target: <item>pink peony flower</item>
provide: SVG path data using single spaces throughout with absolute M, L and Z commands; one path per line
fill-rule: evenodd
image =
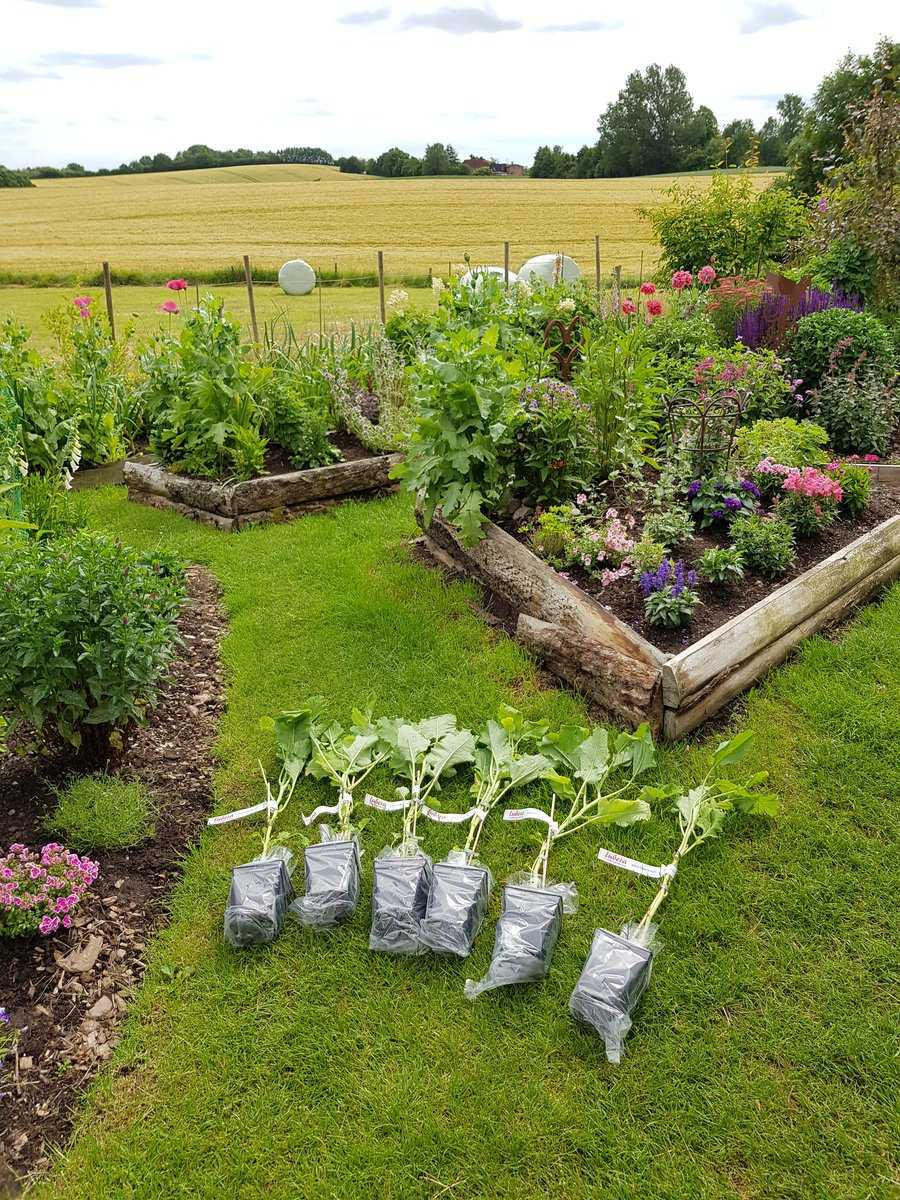
M 704 265 L 698 272 L 697 278 L 700 283 L 704 285 L 709 285 L 715 280 L 716 276 L 715 269 L 709 265 Z
M 656 291 L 656 285 L 649 281 L 640 284 L 640 293 L 646 296 L 652 296 Z
M 655 317 L 661 315 L 662 311 L 662 303 L 656 299 L 652 299 L 647 302 L 646 308 L 647 312 L 651 317 Z
M 674 290 L 679 291 L 691 286 L 693 282 L 693 277 L 690 271 L 680 270 L 674 273 L 671 278 L 671 286 Z
M 167 289 L 174 291 L 185 291 L 187 288 L 187 281 L 183 278 L 175 278 L 168 281 L 165 285 Z
M 173 300 L 168 300 L 158 306 L 158 311 L 172 315 L 177 315 L 180 311 L 180 306 Z
M 629 298 L 625 298 L 621 303 L 621 312 L 629 316 L 635 314 L 637 310 L 635 302 Z

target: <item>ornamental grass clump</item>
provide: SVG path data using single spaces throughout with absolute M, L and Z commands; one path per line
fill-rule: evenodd
M 87 857 L 82 857 L 57 843 L 48 843 L 38 852 L 30 850 L 23 844 L 17 843 L 10 846 L 6 855 L 0 857 L 0 935 L 12 937 L 36 934 L 49 935 L 72 926 L 74 911 L 99 873 L 98 864 Z
M 640 922 L 625 924 L 618 935 L 604 929 L 596 929 L 589 957 L 570 999 L 570 1011 L 575 1018 L 594 1028 L 604 1039 L 608 1061 L 619 1063 L 626 1036 L 632 1025 L 631 1016 L 648 983 L 657 946 L 655 918 L 684 859 L 709 840 L 718 836 L 735 815 L 775 816 L 779 804 L 774 794 L 756 790 L 767 780 L 767 771 L 751 775 L 743 784 L 717 777 L 719 772 L 739 762 L 748 751 L 755 736 L 749 731 L 719 744 L 700 783 L 686 792 L 676 786 L 643 788 L 642 802 L 674 802 L 671 809 L 677 814 L 681 837 L 670 863 L 658 868 L 603 851 L 598 856 L 609 864 L 661 880 L 656 895 Z
M 552 848 L 558 841 L 595 824 L 625 826 L 650 818 L 650 805 L 635 795 L 637 778 L 655 764 L 655 750 L 648 726 L 643 725 L 633 734 L 612 735 L 606 730 L 567 726 L 542 738 L 541 751 L 552 763 L 552 770 L 544 775 L 553 792 L 549 813 L 537 808 L 507 809 L 503 816 L 507 821 L 532 820 L 543 822 L 547 831 L 529 871 L 506 883 L 490 966 L 481 981 L 465 980 L 465 995 L 473 1000 L 485 990 L 542 979 L 549 970 L 564 911 L 574 912 L 578 899 L 574 884 L 548 884 L 548 868 Z
M 655 572 L 646 572 L 641 576 L 639 585 L 644 598 L 645 615 L 650 625 L 677 628 L 689 623 L 700 601 L 697 589 L 697 572 L 686 568 L 682 559 L 674 562 L 665 557 Z

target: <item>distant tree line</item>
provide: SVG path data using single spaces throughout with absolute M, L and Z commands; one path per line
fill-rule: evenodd
M 387 178 L 423 176 L 467 175 L 471 172 L 460 160 L 457 152 L 452 145 L 437 142 L 427 145 L 421 159 L 397 147 L 393 147 L 372 159 L 364 159 L 354 156 L 337 158 L 336 164 L 342 172 L 359 174 L 364 173 Z
M 101 168 L 95 171 L 88 170 L 81 164 L 73 162 L 62 168 L 43 166 L 24 168 L 24 174 L 30 178 L 53 178 L 83 176 L 101 176 L 125 174 L 136 174 L 260 164 L 299 163 L 321 166 L 334 166 L 334 159 L 328 151 L 318 147 L 289 147 L 275 151 L 254 151 L 244 148 L 233 150 L 217 150 L 202 144 L 196 144 L 171 156 L 161 152 L 154 155 L 145 155 L 128 163 L 123 163 L 117 168 Z
M 24 171 L 7 168 L 0 163 L 0 188 L 11 188 L 32 187 L 34 186 L 28 175 Z

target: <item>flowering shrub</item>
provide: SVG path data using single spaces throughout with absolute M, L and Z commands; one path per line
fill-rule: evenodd
M 710 548 L 701 555 L 699 562 L 699 575 L 706 581 L 718 587 L 728 587 L 741 581 L 745 574 L 742 553 L 733 546 L 726 548 Z
M 620 518 L 616 509 L 608 508 L 600 519 L 582 512 L 578 505 L 555 506 L 539 516 L 530 534 L 530 543 L 537 553 L 558 568 L 577 566 L 601 582 L 604 588 L 632 573 L 632 564 L 629 556 L 635 545 L 631 533 L 633 517 Z M 588 503 L 587 495 L 582 494 L 577 497 L 582 506 Z
M 778 516 L 789 524 L 797 535 L 808 537 L 818 534 L 837 519 L 839 504 L 843 497 L 843 491 L 837 480 L 813 467 L 797 468 L 785 468 L 778 464 L 764 463 L 760 467 L 765 465 L 772 474 L 783 475 L 782 488 L 777 507 Z
M 0 547 L 0 705 L 41 735 L 52 734 L 72 746 L 100 754 L 121 739 L 120 731 L 132 722 L 140 721 L 156 701 L 157 690 L 178 641 L 175 622 L 184 594 L 183 571 L 169 555 L 137 552 L 104 536 L 79 534 Z
M 761 491 L 751 479 L 707 479 L 692 481 L 687 490 L 691 510 L 702 528 L 707 528 L 717 523 L 726 523 L 743 514 L 755 512 Z
M 526 386 L 521 394 L 522 414 L 515 432 L 517 450 L 515 456 L 516 489 L 532 504 L 539 506 L 556 504 L 571 498 L 583 485 L 590 472 L 588 416 L 572 387 L 553 378 L 543 378 Z
M 720 277 L 707 295 L 706 312 L 714 324 L 719 338 L 725 345 L 735 342 L 735 327 L 742 314 L 762 297 L 765 291 L 765 284 L 763 280 L 734 275 Z
M 895 352 L 889 331 L 881 321 L 869 313 L 834 307 L 803 317 L 793 328 L 787 341 L 787 354 L 795 374 L 802 378 L 807 389 L 817 388 L 827 375 L 836 376 L 846 375 L 853 371 L 859 379 L 864 375 L 871 375 L 885 382 L 889 381 L 896 371 Z
M 900 396 L 893 381 L 887 381 L 877 372 L 867 369 L 865 352 L 845 371 L 840 365 L 840 359 L 847 345 L 847 338 L 837 343 L 830 357 L 828 369 L 819 387 L 810 392 L 808 398 L 810 412 L 827 430 L 832 447 L 841 452 L 854 452 L 881 455 L 887 452 L 900 417 Z
M 799 422 L 791 418 L 782 418 L 774 420 L 761 420 L 738 430 L 736 436 L 737 459 L 745 469 L 751 471 L 754 481 L 766 497 L 771 498 L 781 489 L 781 477 L 767 469 L 759 470 L 759 465 L 763 460 L 791 467 L 802 467 L 808 465 L 823 465 L 829 460 L 824 448 L 828 443 L 828 432 L 820 426 L 808 421 Z
M 695 571 L 686 569 L 683 561 L 679 560 L 674 563 L 666 557 L 655 572 L 645 572 L 640 579 L 640 588 L 644 596 L 645 615 L 650 624 L 674 628 L 687 624 L 691 620 L 694 610 L 700 602 L 696 589 L 697 575 Z
M 765 578 L 772 579 L 784 574 L 796 560 L 793 530 L 785 521 L 777 517 L 766 517 L 759 514 L 751 514 L 734 522 L 731 528 L 731 534 L 735 548 L 741 553 L 745 565 Z
M 692 399 L 701 404 L 709 400 L 740 403 L 743 420 L 753 421 L 763 418 L 776 418 L 796 411 L 796 390 L 801 380 L 789 380 L 784 363 L 771 351 L 752 352 L 739 345 L 728 349 L 712 347 L 697 359 L 666 360 L 659 363 L 667 397 Z
M 100 871 L 96 862 L 68 851 L 57 843 L 49 843 L 38 853 L 17 842 L 10 846 L 6 856 L 0 856 L 0 936 L 13 937 L 37 933 L 48 935 L 71 926 L 73 912 Z

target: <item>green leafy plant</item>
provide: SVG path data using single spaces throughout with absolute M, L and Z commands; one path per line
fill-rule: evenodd
M 673 563 L 666 557 L 655 572 L 644 572 L 638 581 L 644 597 L 644 609 L 646 618 L 651 625 L 672 628 L 677 628 L 689 623 L 696 608 L 701 602 L 696 590 L 697 576 L 695 571 L 686 569 L 684 562 L 680 560 Z
M 64 787 L 56 790 L 56 808 L 44 818 L 43 826 L 46 831 L 59 837 L 74 850 L 120 850 L 135 846 L 153 836 L 155 829 L 156 803 L 142 782 L 104 774 L 80 777 Z
M 674 505 L 668 508 L 650 512 L 644 519 L 642 537 L 653 542 L 661 544 L 668 551 L 673 551 L 687 544 L 693 537 L 695 532 L 693 522 L 689 513 L 684 507 Z
M 440 780 L 454 777 L 457 766 L 474 761 L 475 737 L 469 729 L 458 729 L 454 715 L 445 714 L 413 723 L 401 718 L 383 718 L 377 722 L 376 728 L 381 739 L 390 749 L 389 765 L 394 775 L 408 780 L 410 786 L 402 785 L 395 790 L 398 798 L 405 803 L 401 847 L 411 847 L 416 844 L 418 815 L 433 791 L 440 791 Z
M 354 810 L 354 793 L 376 767 L 385 761 L 391 752 L 391 747 L 383 741 L 371 718 L 371 713 L 353 710 L 351 726 L 346 730 L 337 722 L 327 724 L 315 718 L 310 727 L 312 753 L 306 772 L 314 778 L 328 780 L 339 792 L 337 811 L 337 837 L 348 840 L 356 830 L 351 823 Z
M 161 681 L 178 643 L 175 621 L 184 595 L 183 573 L 168 555 L 138 553 L 104 536 L 80 534 L 0 546 L 0 706 L 31 726 L 39 737 L 51 735 L 85 753 L 97 755 L 121 745 L 122 732 L 132 723 L 142 721 L 155 703 Z
M 766 517 L 755 513 L 736 520 L 731 528 L 731 535 L 736 549 L 741 553 L 745 566 L 757 572 L 765 578 L 774 579 L 784 574 L 797 561 L 793 530 L 787 522 L 777 517 Z
M 281 712 L 275 719 L 263 717 L 260 722 L 261 728 L 275 734 L 277 756 L 280 766 L 278 777 L 273 786 L 260 762 L 260 768 L 266 792 L 266 800 L 263 807 L 266 817 L 262 840 L 261 859 L 269 858 L 274 848 L 294 840 L 290 829 L 275 833 L 279 819 L 290 804 L 300 777 L 305 769 L 313 750 L 312 727 L 321 710 L 321 701 L 315 699 L 301 709 Z
M 627 826 L 650 818 L 650 805 L 635 795 L 637 778 L 655 765 L 656 752 L 648 725 L 642 725 L 633 733 L 613 734 L 601 727 L 592 729 L 569 725 L 546 735 L 541 744 L 540 752 L 552 762 L 553 770 L 544 775 L 553 793 L 545 834 L 539 852 L 530 869 L 532 879 L 546 887 L 550 853 L 557 842 L 592 825 L 610 825 Z
M 755 483 L 741 478 L 701 478 L 691 482 L 688 488 L 690 508 L 701 529 L 717 525 L 726 525 L 736 518 L 756 510 L 760 491 Z
M 574 377 L 574 385 L 580 400 L 587 409 L 591 431 L 591 456 L 595 473 L 602 480 L 612 479 L 623 471 L 650 460 L 650 450 L 657 434 L 660 408 L 659 388 L 654 352 L 643 343 L 643 326 L 635 325 L 623 330 L 607 330 L 586 337 L 583 359 Z
M 587 413 L 573 389 L 555 379 L 543 378 L 526 386 L 521 395 L 522 417 L 516 428 L 514 462 L 516 489 L 529 503 L 538 506 L 557 504 L 572 497 L 582 487 L 591 470 Z
M 860 517 L 865 511 L 870 503 L 872 484 L 872 475 L 866 468 L 847 463 L 839 463 L 834 472 L 842 491 L 842 498 L 839 504 L 841 514 L 852 519 Z
M 795 374 L 801 378 L 807 391 L 819 387 L 826 375 L 847 375 L 853 370 L 858 377 L 868 374 L 886 383 L 892 378 L 896 370 L 895 351 L 889 331 L 877 317 L 869 313 L 840 308 L 830 308 L 804 317 L 793 327 L 787 342 L 787 354 Z
M 522 411 L 515 403 L 521 366 L 518 360 L 507 361 L 498 351 L 499 328 L 495 324 L 484 332 L 462 329 L 454 332 L 436 347 L 434 353 L 421 367 L 417 380 L 421 393 L 421 417 L 404 462 L 393 469 L 392 476 L 402 480 L 409 491 L 422 493 L 424 519 L 429 525 L 438 506 L 444 517 L 458 526 L 465 544 L 472 545 L 481 539 L 483 523 L 496 511 L 511 485 L 510 453 L 513 431 Z
M 781 418 L 773 420 L 760 420 L 749 426 L 738 429 L 736 436 L 736 456 L 741 465 L 753 474 L 753 480 L 764 495 L 771 497 L 781 488 L 781 478 L 769 474 L 755 472 L 759 463 L 767 459 L 775 463 L 790 467 L 801 467 L 809 465 L 824 465 L 827 461 L 828 432 L 821 426 L 809 421 L 800 421 L 790 418 Z
M 775 508 L 776 516 L 789 525 L 797 537 L 808 538 L 818 536 L 838 519 L 839 511 L 838 503 L 832 500 L 815 498 L 796 492 L 783 492 L 778 497 Z
M 844 453 L 884 455 L 888 452 L 900 417 L 900 397 L 895 382 L 887 380 L 878 372 L 865 369 L 865 359 L 862 355 L 847 371 L 837 365 L 843 343 L 839 342 L 830 359 L 828 371 L 818 387 L 810 392 L 808 399 L 811 412 L 826 430 L 833 448 Z
M 635 544 L 630 554 L 634 576 L 637 582 L 644 573 L 657 571 L 663 561 L 667 556 L 668 548 L 661 542 L 652 540 L 646 533 Z
M 732 545 L 726 548 L 709 548 L 700 557 L 698 567 L 700 577 L 707 582 L 721 588 L 730 587 L 740 582 L 745 577 L 743 553 Z
M 28 344 L 29 334 L 26 327 L 10 316 L 0 326 L 0 410 L 3 414 L 5 453 L 5 459 L 21 453 L 29 467 L 56 477 L 73 474 L 80 461 L 81 451 L 77 417 L 68 412 L 53 371 Z
M 562 568 L 568 565 L 574 557 L 580 528 L 583 522 L 581 515 L 573 505 L 555 505 L 539 515 L 529 531 L 529 542 L 538 555 L 557 568 Z
M 63 480 L 53 475 L 29 474 L 21 482 L 21 511 L 23 518 L 30 527 L 30 536 L 37 538 L 57 536 L 76 532 L 84 528 L 87 522 L 87 516 L 82 497 L 65 487 Z
M 656 914 L 669 892 L 672 880 L 683 859 L 709 840 L 720 835 L 729 819 L 736 815 L 776 816 L 779 802 L 773 793 L 755 790 L 768 779 L 768 772 L 758 772 L 739 784 L 723 777 L 715 778 L 720 772 L 740 762 L 752 746 L 754 733 L 747 731 L 719 744 L 700 783 L 686 792 L 677 786 L 645 787 L 641 794 L 644 802 L 674 802 L 671 810 L 677 814 L 681 836 L 672 858 L 669 871 L 663 875 L 656 895 L 634 932 L 633 939 L 642 945 Z

